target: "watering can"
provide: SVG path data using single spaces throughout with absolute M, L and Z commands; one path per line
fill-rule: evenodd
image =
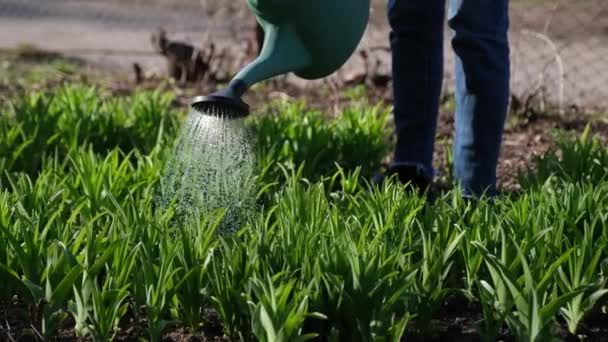
M 242 95 L 254 84 L 281 74 L 292 72 L 299 77 L 310 80 L 326 77 L 342 67 L 353 53 L 362 38 L 368 22 L 370 11 L 370 0 L 248 0 L 248 4 L 265 32 L 264 44 L 258 58 L 238 73 L 225 89 L 210 95 L 196 97 L 192 104 L 193 108 L 205 114 L 205 109 L 221 107 L 224 115 L 235 118 L 247 116 L 249 112 L 249 106 L 241 100 Z

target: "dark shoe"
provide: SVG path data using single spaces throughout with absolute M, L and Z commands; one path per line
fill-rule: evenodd
M 396 165 L 398 166 L 392 166 L 384 173 L 379 173 L 372 177 L 371 182 L 376 185 L 381 186 L 387 178 L 395 176 L 403 184 L 407 184 L 413 188 L 425 192 L 431 185 L 432 181 L 421 172 L 418 167 L 414 166 Z

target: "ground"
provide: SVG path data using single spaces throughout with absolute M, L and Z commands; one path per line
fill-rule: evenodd
M 432 334 L 422 336 L 415 333 L 410 333 L 404 337 L 404 341 L 427 342 L 439 342 L 449 340 L 457 342 L 476 342 L 481 341 L 475 329 L 482 319 L 481 309 L 469 303 L 463 298 L 455 296 L 447 300 L 442 306 L 441 312 L 432 322 Z M 213 310 L 208 310 L 205 327 L 194 334 L 182 328 L 167 329 L 162 342 L 226 342 L 230 340 L 224 335 L 221 321 Z M 0 303 L 0 333 L 6 334 L 8 341 L 30 342 L 36 341 L 36 339 L 22 335 L 29 327 L 23 311 L 24 304 L 17 301 L 13 303 Z M 564 341 L 571 342 L 581 341 L 598 342 L 608 342 L 608 317 L 604 314 L 599 312 L 589 316 L 581 326 L 577 337 L 570 335 L 564 322 L 558 334 Z M 115 341 L 138 341 L 139 336 L 145 335 L 146 320 L 138 321 L 132 317 L 123 320 Z M 74 323 L 72 319 L 68 319 L 57 335 L 57 341 L 67 342 L 84 341 L 75 335 L 73 328 Z M 501 340 L 507 342 L 517 341 L 504 330 Z M 14 336 L 24 336 L 13 341 Z

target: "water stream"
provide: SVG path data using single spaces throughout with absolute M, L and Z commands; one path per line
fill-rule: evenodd
M 230 119 L 226 109 L 213 106 L 205 109 L 206 113 L 199 113 L 194 109 L 183 127 L 161 181 L 161 203 L 164 208 L 173 205 L 180 220 L 200 220 L 202 215 L 208 215 L 218 209 L 225 208 L 226 212 L 220 228 L 223 233 L 228 233 L 239 229 L 243 222 L 252 211 L 254 206 L 254 160 L 248 131 L 243 119 Z

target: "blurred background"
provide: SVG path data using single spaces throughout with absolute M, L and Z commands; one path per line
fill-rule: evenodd
M 207 0 L 0 0 L 0 51 L 45 51 L 75 58 L 89 69 L 111 75 L 132 75 L 140 79 L 166 75 L 167 58 L 155 50 L 150 37 L 162 26 L 169 40 L 181 41 L 205 52 L 217 79 L 224 79 L 255 55 L 255 22 L 245 5 L 245 1 Z M 511 4 L 511 37 L 513 60 L 513 98 L 515 107 L 551 106 L 560 110 L 608 108 L 608 0 L 513 0 Z M 385 0 L 373 0 L 373 14 L 370 25 L 360 49 L 368 52 L 366 61 L 358 52 L 343 70 L 333 76 L 337 83 L 356 83 L 365 72 L 390 76 L 390 55 L 388 51 L 388 29 L 385 10 Z M 448 94 L 452 83 L 452 49 L 446 49 L 447 60 L 445 89 Z M 13 64 L 5 61 L 0 67 L 0 73 L 10 75 Z

